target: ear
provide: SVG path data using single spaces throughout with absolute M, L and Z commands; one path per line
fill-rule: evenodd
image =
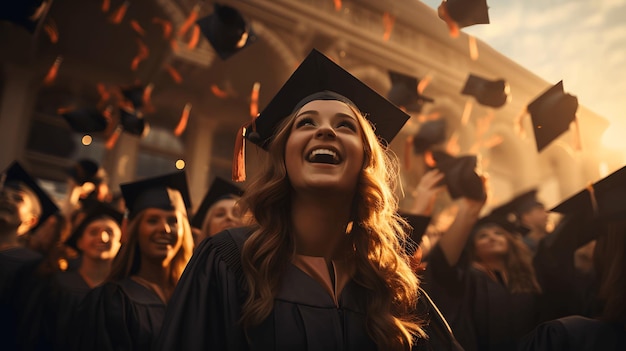
M 25 220 L 23 220 L 17 230 L 19 236 L 26 233 L 35 227 L 38 223 L 39 219 L 38 217 L 33 215 L 29 215 Z

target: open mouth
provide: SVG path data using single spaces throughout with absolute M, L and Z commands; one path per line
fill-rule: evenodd
M 311 151 L 307 158 L 308 161 L 312 163 L 333 164 L 335 165 L 340 163 L 341 159 L 336 151 L 331 149 L 325 148 L 321 148 L 319 149 L 315 149 Z

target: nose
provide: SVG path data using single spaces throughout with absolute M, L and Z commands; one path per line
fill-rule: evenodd
M 169 223 L 164 219 L 162 223 L 163 223 L 163 228 L 166 233 L 171 233 L 171 227 Z
M 106 231 L 103 230 L 101 233 L 101 238 L 100 238 L 103 243 L 108 243 L 110 240 L 110 234 Z
M 325 126 L 320 126 L 316 133 L 316 137 L 318 138 L 325 139 L 332 139 L 336 138 L 336 134 L 334 130 L 329 126 L 323 125 Z

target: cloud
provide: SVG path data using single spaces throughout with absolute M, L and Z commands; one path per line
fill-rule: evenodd
M 579 13 L 582 8 L 582 3 L 578 2 L 568 2 L 552 6 L 543 11 L 534 10 L 527 17 L 523 27 L 530 29 L 541 29 L 546 27 L 550 27 L 557 24 L 568 23 L 572 18 L 576 18 L 575 14 Z

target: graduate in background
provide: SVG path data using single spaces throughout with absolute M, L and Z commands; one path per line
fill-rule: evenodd
M 193 251 L 193 240 L 186 210 L 190 205 L 186 177 L 184 171 L 172 174 L 121 185 L 121 189 L 129 211 L 127 239 L 114 263 L 106 283 L 88 294 L 81 305 L 76 316 L 73 329 L 80 338 L 72 348 L 78 350 L 150 350 L 163 321 L 166 306 L 177 283 Z
M 268 150 L 267 167 L 247 189 L 242 201 L 250 210 L 257 224 L 249 228 L 227 230 L 203 241 L 190 262 L 169 306 L 157 349 L 215 350 L 264 350 L 268 349 L 329 350 L 408 350 L 426 346 L 424 326 L 416 314 L 419 282 L 410 267 L 402 246 L 407 237 L 402 219 L 397 213 L 397 200 L 393 191 L 398 179 L 398 162 L 379 141 L 390 142 L 409 117 L 320 53 L 313 50 L 257 119 L 254 127 L 249 125 L 247 138 Z M 366 120 L 360 109 L 369 114 Z

